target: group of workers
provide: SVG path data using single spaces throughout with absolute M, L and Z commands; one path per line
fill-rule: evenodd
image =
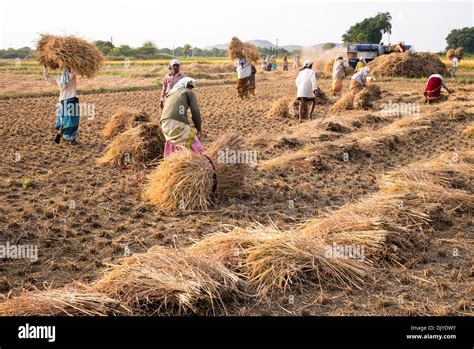
M 190 149 L 198 153 L 203 153 L 204 149 L 200 141 L 203 134 L 201 116 L 196 96 L 193 91 L 196 82 L 193 78 L 187 77 L 180 71 L 181 63 L 176 59 L 172 59 L 168 67 L 169 71 L 163 79 L 160 103 L 161 112 L 160 123 L 166 141 L 164 155 L 168 158 L 173 152 L 185 149 Z M 57 113 L 56 128 L 61 131 L 61 138 L 73 145 L 78 143 L 76 137 L 79 124 L 79 113 L 76 83 L 76 74 L 67 68 L 63 69 L 61 75 L 57 77 L 50 77 L 49 68 L 44 69 L 44 78 L 51 83 L 59 87 L 60 93 Z M 299 103 L 299 122 L 306 118 L 311 119 L 316 105 L 316 95 L 318 91 L 317 80 L 312 61 L 306 60 L 295 79 L 297 96 Z M 255 95 L 255 79 L 256 71 L 255 66 L 245 59 L 245 58 L 235 60 L 235 67 L 237 74 L 237 88 L 238 96 L 242 99 L 251 95 Z M 441 92 L 442 87 L 449 93 L 453 93 L 446 85 L 441 75 L 433 74 L 428 79 L 424 93 L 425 99 L 427 103 L 439 101 L 442 97 Z M 341 54 L 337 54 L 333 63 L 331 92 L 335 96 L 340 94 L 346 74 L 345 68 L 347 64 Z M 364 59 L 360 59 L 350 81 L 350 90 L 356 93 L 366 86 L 370 69 Z M 187 114 L 190 109 L 194 128 L 190 126 Z

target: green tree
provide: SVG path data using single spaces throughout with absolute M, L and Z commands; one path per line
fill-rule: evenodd
M 450 32 L 446 38 L 447 45 L 447 49 L 455 48 L 460 47 L 464 47 L 465 52 L 470 53 L 474 53 L 474 27 L 466 27 L 461 29 L 454 29 Z
M 143 43 L 143 45 L 139 48 L 137 49 L 139 54 L 150 57 L 154 55 L 158 52 L 158 50 L 156 46 L 153 42 L 149 41 L 147 41 Z
M 128 45 L 121 45 L 119 48 L 122 56 L 128 57 L 133 56 L 133 49 Z
M 385 12 L 379 13 L 376 16 L 364 19 L 363 21 L 357 23 L 348 29 L 342 37 L 344 43 L 356 42 L 357 43 L 379 43 L 382 37 L 383 33 L 391 32 L 391 22 L 392 18 L 390 12 Z
M 113 42 L 107 41 L 98 40 L 94 42 L 97 48 L 105 55 L 109 55 L 114 48 L 114 45 L 111 43 Z
M 189 44 L 185 44 L 183 47 L 182 51 L 185 57 L 185 58 L 190 54 L 191 50 L 191 45 Z

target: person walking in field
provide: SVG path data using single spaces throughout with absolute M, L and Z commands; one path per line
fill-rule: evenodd
M 283 71 L 288 71 L 288 59 L 286 55 L 283 60 Z
M 332 78 L 333 78 L 331 91 L 333 95 L 339 95 L 342 89 L 343 85 L 343 80 L 345 76 L 344 64 L 343 55 L 338 53 L 333 64 Z
M 451 59 L 452 64 L 450 69 L 451 77 L 453 77 L 454 79 L 459 64 L 459 60 L 457 56 L 453 56 Z
M 249 84 L 249 80 L 252 73 L 252 64 L 243 57 L 239 59 L 236 59 L 235 64 L 238 79 L 237 82 L 237 88 L 238 96 L 242 99 L 248 96 Z
M 352 75 L 351 80 L 350 87 L 350 91 L 356 93 L 360 92 L 363 88 L 365 86 L 366 86 L 368 74 L 370 72 L 370 68 L 366 66 L 366 67 L 363 68 L 358 72 Z
M 357 73 L 358 72 L 367 65 L 365 58 L 361 58 L 363 57 L 359 58 L 359 62 L 357 63 L 354 73 Z
M 318 88 L 317 86 L 316 75 L 312 68 L 313 62 L 309 60 L 304 62 L 303 67 L 298 74 L 296 78 L 297 94 L 297 99 L 299 102 L 299 122 L 302 122 L 306 118 L 311 119 L 316 103 L 315 94 Z M 308 108 L 310 102 L 311 104 L 311 110 L 308 116 Z
M 170 61 L 168 68 L 170 72 L 166 74 L 165 78 L 163 80 L 162 84 L 162 88 L 160 104 L 160 108 L 163 109 L 166 97 L 169 92 L 175 85 L 180 80 L 186 76 L 180 72 L 180 63 L 178 59 L 174 59 Z
M 431 103 L 438 102 L 445 99 L 447 98 L 441 94 L 441 88 L 445 88 L 449 95 L 454 91 L 449 89 L 445 83 L 443 77 L 439 74 L 432 74 L 428 79 L 425 89 L 424 93 L 425 99 L 425 103 Z
M 188 77 L 184 77 L 177 82 L 172 89 L 168 92 L 160 120 L 161 127 L 166 140 L 164 154 L 165 158 L 171 156 L 174 152 L 181 151 L 188 149 L 200 154 L 204 153 L 204 149 L 199 139 L 202 137 L 201 118 L 200 110 L 198 105 L 196 96 L 192 90 L 195 86 L 196 81 Z M 194 128 L 190 126 L 187 114 L 187 109 L 190 109 Z
M 294 58 L 292 67 L 294 71 L 295 70 L 300 67 L 300 57 L 299 55 L 295 55 Z
M 249 95 L 255 96 L 256 82 L 256 75 L 257 71 L 255 66 L 252 63 L 251 68 L 251 76 L 250 74 L 248 85 L 249 83 L 249 87 L 248 89 Z
M 60 77 L 51 77 L 49 68 L 45 67 L 44 72 L 44 79 L 54 85 L 60 88 L 59 102 L 56 109 L 57 114 L 56 125 L 56 129 L 60 130 L 60 134 L 56 138 L 55 142 L 59 143 L 62 137 L 66 142 L 67 140 L 72 145 L 78 144 L 76 138 L 79 126 L 80 117 L 79 100 L 77 97 L 77 93 L 76 74 L 71 70 L 67 68 L 63 69 Z

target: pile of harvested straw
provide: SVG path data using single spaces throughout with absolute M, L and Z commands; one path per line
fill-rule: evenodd
M 132 309 L 134 314 L 144 314 L 151 315 L 156 314 L 181 315 L 188 314 L 215 315 L 226 310 L 226 303 L 230 303 L 237 297 L 245 297 L 245 284 L 236 274 L 225 267 L 220 263 L 205 256 L 195 256 L 191 255 L 183 249 L 177 249 L 157 246 L 144 253 L 135 255 L 124 259 L 120 265 L 114 266 L 99 280 L 92 285 L 91 289 L 119 300 Z
M 106 124 L 102 133 L 105 138 L 113 138 L 118 134 L 123 132 L 142 123 L 146 123 L 151 121 L 150 116 L 144 112 L 136 109 L 126 107 L 122 107 L 115 112 L 111 117 Z
M 335 111 L 340 110 L 349 110 L 353 108 L 353 104 L 355 96 L 354 92 L 349 91 L 341 96 L 331 108 L 331 110 Z
M 259 59 L 259 52 L 256 46 L 249 43 L 244 43 L 237 38 L 238 37 L 233 37 L 230 42 L 228 50 L 229 50 L 229 57 L 232 59 L 237 59 L 244 58 L 250 62 L 257 63 Z
M 9 298 L 4 302 L 0 304 L 0 316 L 102 316 L 125 315 L 131 314 L 130 310 L 118 301 L 98 292 L 92 292 L 87 288 L 79 290 L 66 287 L 63 289 L 51 290 L 36 292 L 25 292 L 19 296 Z
M 371 68 L 371 73 L 375 75 L 389 77 L 399 77 L 416 78 L 425 77 L 435 73 L 446 75 L 447 71 L 446 67 L 436 54 L 428 53 L 419 53 L 405 52 L 403 53 L 382 55 L 376 58 L 367 65 Z
M 149 175 L 148 186 L 144 194 L 145 198 L 152 204 L 158 206 L 167 211 L 182 210 L 205 210 L 209 207 L 214 196 L 221 197 L 232 196 L 241 192 L 244 188 L 245 177 L 249 167 L 242 155 L 242 138 L 234 133 L 222 137 L 211 146 L 204 156 L 190 151 L 185 151 L 176 154 L 166 159 Z
M 118 135 L 107 147 L 104 155 L 98 161 L 98 163 L 121 167 L 142 168 L 150 166 L 156 160 L 160 160 L 164 152 L 165 139 L 160 126 L 153 123 L 145 123 L 132 128 Z
M 366 85 L 360 92 L 355 95 L 353 102 L 353 107 L 356 109 L 370 109 L 373 105 L 373 101 L 379 99 L 381 95 L 381 91 L 379 85 Z
M 280 98 L 274 102 L 273 103 L 271 109 L 268 111 L 267 116 L 270 117 L 289 117 L 290 115 L 290 109 L 289 104 L 290 102 L 288 98 L 284 97 L 283 97 L 281 98 Z
M 96 75 L 99 70 L 104 58 L 101 52 L 92 44 L 83 39 L 73 36 L 59 36 L 43 34 L 37 44 L 37 58 L 41 64 L 54 70 L 68 68 L 80 75 L 90 78 Z
M 455 49 L 455 55 L 459 60 L 463 59 L 464 49 L 463 47 L 459 47 Z
M 451 60 L 455 55 L 455 49 L 449 49 L 446 53 L 446 55 L 447 59 Z

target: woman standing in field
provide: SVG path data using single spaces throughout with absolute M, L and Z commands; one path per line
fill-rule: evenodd
M 331 91 L 333 95 L 337 95 L 341 92 L 343 84 L 343 80 L 345 76 L 344 65 L 343 57 L 342 54 L 338 54 L 335 59 L 333 66 L 332 78 L 333 78 Z
M 57 111 L 56 128 L 62 132 L 56 137 L 55 143 L 59 143 L 62 137 L 65 141 L 69 141 L 72 146 L 78 144 L 76 137 L 79 125 L 80 116 L 79 105 L 79 99 L 77 98 L 76 75 L 73 71 L 67 68 L 63 69 L 60 77 L 50 77 L 50 73 L 49 68 L 45 67 L 44 72 L 44 78 L 52 84 L 59 87 L 60 91 L 59 102 L 57 105 Z
M 195 94 L 192 90 L 195 86 L 195 80 L 189 77 L 185 77 L 178 81 L 168 93 L 166 97 L 166 102 L 160 118 L 161 127 L 166 140 L 164 154 L 165 158 L 169 156 L 174 152 L 188 149 L 200 154 L 204 152 L 204 148 L 198 139 L 202 137 L 201 121 L 201 117 L 199 108 Z M 187 114 L 187 109 L 190 109 L 194 126 L 197 132 L 190 126 Z
M 317 89 L 316 75 L 312 68 L 313 63 L 308 60 L 304 62 L 303 68 L 300 71 L 296 79 L 297 93 L 297 99 L 299 102 L 299 123 L 305 118 L 311 119 L 315 107 L 316 101 L 315 94 L 318 88 Z M 310 113 L 308 114 L 308 108 L 310 101 L 312 105 Z
M 441 93 L 441 88 L 444 88 L 450 95 L 454 90 L 450 90 L 445 83 L 442 76 L 439 74 L 432 74 L 428 79 L 425 89 L 424 93 L 425 99 L 425 103 L 429 103 L 438 102 L 444 99 L 444 97 Z
M 160 108 L 164 109 L 163 108 L 166 97 L 168 93 L 174 86 L 178 81 L 186 76 L 180 72 L 180 63 L 178 59 L 174 59 L 170 61 L 168 68 L 171 72 L 167 73 L 162 83 L 162 88 L 160 104 Z
M 288 59 L 286 55 L 283 60 L 283 71 L 288 71 Z
M 235 64 L 238 79 L 237 82 L 237 87 L 238 95 L 242 100 L 244 97 L 248 97 L 249 81 L 250 77 L 252 73 L 251 63 L 247 61 L 244 57 L 240 58 L 241 59 L 236 59 Z

